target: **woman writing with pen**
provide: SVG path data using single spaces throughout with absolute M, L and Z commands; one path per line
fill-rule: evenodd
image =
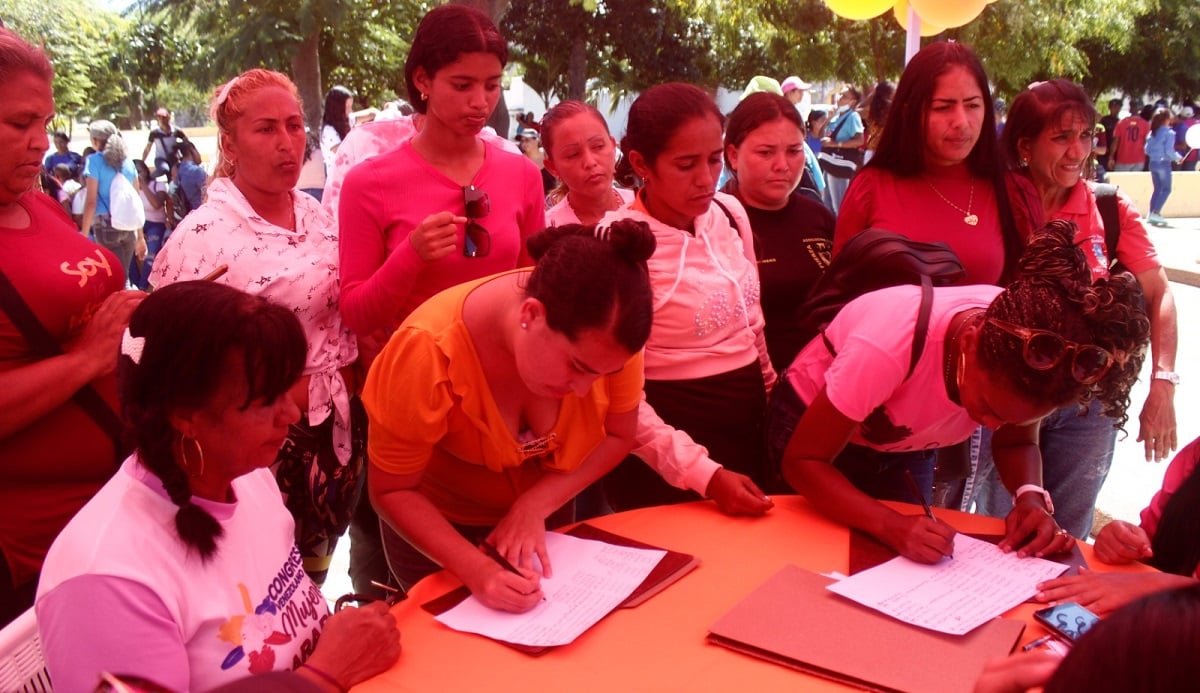
M 1123 423 L 1130 390 L 1143 359 L 1150 328 L 1139 287 L 1125 272 L 1092 283 L 1082 252 L 1072 244 L 1075 224 L 1056 220 L 1031 239 L 1020 263 L 1017 280 L 1005 289 L 985 285 L 934 288 L 922 348 L 914 355 L 921 287 L 897 286 L 866 294 L 845 305 L 825 331 L 802 349 L 773 392 L 768 417 L 768 447 L 772 463 L 780 465 L 784 479 L 829 517 L 871 534 L 909 559 L 931 563 L 952 552 L 954 529 L 925 516 L 900 514 L 875 499 L 917 501 L 905 478 L 909 473 L 917 479 L 920 496 L 932 490 L 934 449 L 963 442 L 980 423 L 994 430 L 992 446 L 1001 479 L 1017 498 L 1000 548 L 1028 555 L 1048 555 L 1068 549 L 1075 540 L 1054 522 L 1052 499 L 1041 488 L 1041 459 L 1036 440 L 1039 420 L 1061 405 L 1099 400 L 1106 412 Z
M 363 395 L 370 423 L 368 486 L 373 504 L 384 521 L 384 545 L 392 573 L 405 588 L 442 567 L 456 575 L 486 606 L 521 613 L 541 600 L 540 577 L 552 575 L 552 558 L 545 549 L 545 529 L 572 522 L 574 496 L 617 464 L 632 449 L 643 382 L 641 351 L 650 333 L 652 302 L 646 262 L 655 249 L 655 237 L 644 223 L 622 219 L 602 228 L 572 224 L 548 228 L 528 239 L 528 250 L 537 265 L 475 280 L 436 295 L 409 315 L 374 362 Z

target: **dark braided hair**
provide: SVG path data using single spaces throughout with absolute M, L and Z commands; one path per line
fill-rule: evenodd
M 1017 278 L 989 305 L 987 316 L 1030 328 L 1054 332 L 1065 339 L 1083 345 L 1096 345 L 1113 353 L 1122 352 L 1128 357 L 1123 365 L 1115 363 L 1098 383 L 1084 385 L 1072 377 L 1070 356 L 1050 370 L 1038 371 L 1024 363 L 1022 340 L 985 321 L 981 330 L 978 351 L 981 362 L 990 372 L 1002 375 L 1018 393 L 1039 403 L 1060 406 L 1071 401 L 1084 405 L 1097 398 L 1104 406 L 1104 414 L 1116 420 L 1118 429 L 1126 422 L 1130 390 L 1139 373 L 1149 339 L 1150 322 L 1146 312 L 1144 296 L 1135 278 L 1124 272 L 1093 282 L 1082 250 L 1073 244 L 1077 228 L 1073 221 L 1053 220 L 1031 238 L 1019 263 Z
M 596 225 L 569 224 L 549 227 L 527 239 L 527 249 L 536 262 L 526 287 L 526 295 L 539 300 L 545 306 L 547 325 L 574 342 L 585 329 L 610 328 L 617 343 L 632 352 L 640 351 L 648 340 L 652 318 L 652 294 L 646 263 L 656 247 L 655 237 L 645 222 L 623 219 L 602 227 L 606 240 L 597 236 Z
M 140 463 L 161 480 L 171 500 L 179 507 L 174 524 L 181 540 L 206 560 L 215 553 L 222 529 L 215 519 L 192 501 L 192 492 L 183 460 L 176 457 L 189 447 L 170 423 L 173 414 L 183 409 L 203 407 L 229 378 L 243 377 L 248 388 L 244 408 L 259 399 L 271 400 L 286 395 L 300 375 L 306 361 L 306 340 L 300 323 L 289 309 L 224 285 L 206 281 L 188 281 L 167 286 L 152 293 L 135 309 L 129 324 L 130 335 L 146 340 L 137 362 L 124 352 L 118 361 L 118 379 L 124 423 L 132 432 Z

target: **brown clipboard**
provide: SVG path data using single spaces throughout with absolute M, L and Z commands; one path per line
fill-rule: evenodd
M 710 628 L 709 642 L 742 653 L 819 676 L 871 690 L 929 693 L 958 693 L 971 690 L 987 660 L 1010 653 L 1026 627 L 1023 622 L 997 618 L 963 636 L 946 635 L 901 622 L 842 597 L 825 588 L 834 580 L 791 565 L 783 568 L 725 614 Z

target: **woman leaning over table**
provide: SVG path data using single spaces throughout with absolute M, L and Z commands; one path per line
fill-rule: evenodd
M 987 77 L 978 58 L 965 45 L 955 42 L 936 42 L 920 50 L 907 65 L 899 81 L 875 154 L 854 178 L 839 210 L 834 240 L 834 255 L 850 238 L 869 228 L 892 230 L 916 241 L 946 241 L 968 271 L 963 284 L 1006 284 L 1021 253 L 1021 241 L 1006 190 Z M 1017 199 L 1013 205 L 1034 205 L 1037 201 Z
M 521 613 L 536 605 L 542 597 L 534 557 L 544 577 L 552 575 L 552 558 L 545 549 L 545 530 L 572 522 L 573 497 L 619 462 L 633 446 L 643 379 L 641 352 L 651 328 L 651 291 L 645 263 L 656 243 L 645 224 L 619 220 L 602 227 L 570 225 L 549 228 L 530 238 L 528 248 L 537 265 L 469 282 L 442 292 L 415 310 L 394 334 L 370 370 L 364 398 L 371 421 L 369 490 L 374 505 L 385 522 L 384 543 L 392 572 L 406 588 L 442 566 L 460 579 L 484 605 Z M 521 572 L 509 572 L 483 550 L 488 543 Z
M 595 224 L 608 212 L 623 206 L 633 199 L 633 191 L 613 186 L 616 161 L 616 144 L 601 113 L 594 107 L 580 101 L 571 100 L 558 103 L 541 118 L 541 136 L 545 151 L 545 164 L 548 171 L 558 179 L 560 185 L 549 195 L 553 205 L 546 213 L 547 225 L 557 225 L 571 223 Z
M 361 339 L 372 338 L 382 343 L 407 315 L 433 295 L 456 284 L 529 264 L 523 253 L 524 239 L 545 226 L 542 184 L 538 167 L 524 157 L 505 151 L 480 135 L 500 98 L 502 72 L 509 56 L 506 42 L 487 15 L 473 8 L 453 4 L 436 7 L 421 20 L 405 64 L 405 80 L 414 107 L 424 120 L 418 133 L 394 150 L 356 165 L 346 176 L 338 206 L 342 239 L 340 250 L 342 277 L 341 309 L 346 322 Z
M 84 238 L 57 202 L 34 188 L 48 144 L 45 128 L 54 115 L 53 68 L 44 53 L 7 29 L 0 28 L 0 270 L 63 354 L 48 353 L 24 337 L 5 300 L 0 302 L 0 508 L 0 628 L 32 605 L 38 574 L 51 542 L 83 504 L 112 476 L 121 457 L 115 378 L 117 344 L 131 312 L 146 295 L 138 291 L 124 291 L 125 271 L 111 252 Z M 80 400 L 89 392 L 116 425 L 108 429 L 92 418 Z
M 1083 89 L 1063 78 L 1037 84 L 1018 95 L 1010 110 L 1003 141 L 1014 183 L 1036 190 L 1045 218 L 1070 220 L 1079 226 L 1074 242 L 1083 250 L 1095 280 L 1109 275 L 1110 260 L 1115 259 L 1138 280 L 1146 299 L 1146 309 L 1150 319 L 1153 372 L 1148 395 L 1141 409 L 1138 439 L 1144 442 L 1147 459 L 1164 460 L 1177 445 L 1174 402 L 1177 331 L 1174 300 L 1166 276 L 1140 218 L 1129 199 L 1119 194 L 1114 201 L 1120 228 L 1118 247 L 1107 248 L 1105 226 L 1092 185 L 1084 179 L 1097 118 L 1093 102 Z M 1111 466 L 1117 432 L 1115 424 L 1094 401 L 1083 413 L 1073 405 L 1052 414 L 1042 422 L 1040 439 L 1046 487 L 1055 501 L 1059 524 L 1077 537 L 1087 538 L 1092 524 L 1096 499 Z M 992 470 L 986 454 L 980 458 L 978 507 L 981 512 L 1002 517 L 1011 507 L 1012 500 Z
M 934 450 L 966 440 L 980 424 L 994 431 L 991 446 L 1005 485 L 1020 495 L 1008 517 L 1001 548 L 1039 556 L 1069 550 L 1075 540 L 1055 522 L 1049 496 L 1023 491 L 1042 486 L 1041 459 L 1037 441 L 1039 419 L 1067 403 L 1100 402 L 1105 412 L 1123 424 L 1129 391 L 1139 372 L 1149 328 L 1138 285 L 1126 272 L 1093 282 L 1081 251 L 1073 245 L 1074 224 L 1055 220 L 1031 239 L 1014 281 L 1005 289 L 983 285 L 934 288 L 926 340 L 909 374 L 922 288 L 905 285 L 865 294 L 844 306 L 826 330 L 801 351 L 772 396 L 767 438 L 773 460 L 780 460 L 784 478 L 823 514 L 872 535 L 912 560 L 930 563 L 952 553 L 954 529 L 922 515 L 900 514 L 874 499 L 916 501 L 904 476 L 911 475 L 924 493 L 932 486 Z
M 175 230 L 156 259 L 151 282 L 156 288 L 178 281 L 201 278 L 223 264 L 230 270 L 216 281 L 272 299 L 296 311 L 308 340 L 308 355 L 303 375 L 290 392 L 304 415 L 291 426 L 273 469 L 296 523 L 296 538 L 308 571 L 318 583 L 323 582 L 336 542 L 348 525 L 351 507 L 363 486 L 365 417 L 356 398 L 360 377 L 355 368 L 358 353 L 355 338 L 343 324 L 338 308 L 337 226 L 314 199 L 295 190 L 306 142 L 302 112 L 295 86 L 282 74 L 257 68 L 237 76 L 215 91 L 211 111 L 218 128 L 219 148 L 215 177 L 208 187 L 206 203 L 188 215 Z
M 730 115 L 726 126 L 724 155 L 727 168 L 734 174 L 722 189 L 743 204 L 750 222 L 761 287 L 761 301 L 765 324 L 765 337 L 772 364 L 777 372 L 785 370 L 805 343 L 796 332 L 801 326 L 795 314 L 829 263 L 835 217 L 825 206 L 797 189 L 805 167 L 804 130 L 798 113 L 786 98 L 767 92 L 753 94 L 743 99 Z
M 766 349 L 752 236 L 744 210 L 735 197 L 715 192 L 723 155 L 722 128 L 724 119 L 710 96 L 695 86 L 673 82 L 645 90 L 631 106 L 620 167 L 642 183 L 632 204 L 608 214 L 604 220 L 630 219 L 647 223 L 658 241 L 648 265 L 654 292 L 654 328 L 646 348 L 646 386 L 636 453 L 605 478 L 606 496 L 616 510 L 694 499 L 684 488 L 714 499 L 725 513 L 763 514 L 772 506 L 759 487 L 767 478 L 761 433 L 767 393 L 776 379 Z
M 327 690 L 342 690 L 390 667 L 399 655 L 399 635 L 384 603 L 330 615 L 321 591 L 301 569 L 291 519 L 268 469 L 301 413 L 290 393 L 306 362 L 305 334 L 291 309 L 213 282 L 191 280 L 157 290 L 137 307 L 121 340 L 118 373 L 123 416 L 137 449 L 53 542 L 38 586 L 37 615 L 41 644 L 56 691 L 93 691 L 101 671 L 140 676 L 177 691 L 205 691 L 247 675 L 276 670 L 294 670 Z

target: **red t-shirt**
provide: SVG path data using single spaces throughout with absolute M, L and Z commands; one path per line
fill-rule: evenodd
M 1142 163 L 1145 159 L 1144 145 L 1150 129 L 1149 122 L 1139 116 L 1132 115 L 1118 122 L 1113 134 L 1113 142 L 1109 144 L 1110 157 L 1115 163 L 1126 164 Z M 1116 146 L 1115 158 L 1111 158 L 1112 146 Z
M 0 549 L 17 585 L 35 578 L 51 542 L 67 522 L 118 468 L 111 440 L 76 403 L 70 400 L 28 426 L 0 441 Z M 18 200 L 32 218 L 27 229 L 0 228 L 0 267 L 47 330 L 63 345 L 76 336 L 106 296 L 125 287 L 125 275 L 114 254 L 81 236 L 59 204 L 44 194 L 28 192 Z M 0 310 L 0 372 L 19 369 L 37 360 L 23 336 L 5 313 Z M 115 377 L 106 376 L 91 383 L 116 410 L 117 406 Z

